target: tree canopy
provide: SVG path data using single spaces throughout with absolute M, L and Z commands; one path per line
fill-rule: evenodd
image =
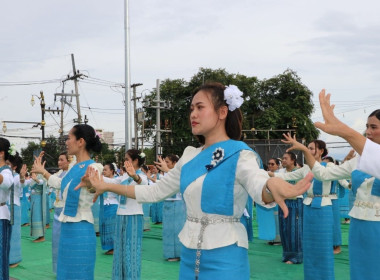
M 232 74 L 223 69 L 200 68 L 198 72 L 188 82 L 183 79 L 163 80 L 160 85 L 160 94 L 161 100 L 169 101 L 172 105 L 170 109 L 161 110 L 161 129 L 171 129 L 172 133 L 164 133 L 161 137 L 161 144 L 164 154 L 172 153 L 181 155 L 185 147 L 189 145 L 197 145 L 197 139 L 192 135 L 189 123 L 189 111 L 192 95 L 198 86 L 208 82 L 219 82 L 225 85 L 235 84 L 243 92 L 245 101 L 241 108 L 244 118 L 243 129 L 249 131 L 255 129 L 256 131 L 253 137 L 257 139 L 265 139 L 270 132 L 270 138 L 280 139 L 283 132 L 288 129 L 296 129 L 297 137 L 310 141 L 318 137 L 318 131 L 314 126 L 310 118 L 314 108 L 312 101 L 312 92 L 302 82 L 296 72 L 289 69 L 280 74 L 269 79 L 260 80 L 256 77 L 250 77 L 240 74 Z M 155 129 L 156 117 L 156 108 L 146 108 L 145 119 L 145 124 L 147 128 Z M 156 99 L 156 91 L 154 90 L 146 97 L 152 100 Z M 149 137 L 153 135 L 152 131 L 145 134 Z M 266 132 L 257 132 L 259 130 L 266 130 Z

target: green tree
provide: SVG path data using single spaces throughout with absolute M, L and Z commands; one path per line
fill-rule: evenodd
M 318 133 L 310 119 L 314 107 L 311 99 L 312 93 L 301 81 L 296 72 L 289 70 L 270 79 L 261 81 L 256 77 L 250 77 L 240 74 L 232 74 L 223 69 L 200 68 L 198 72 L 187 82 L 183 79 L 172 80 L 168 79 L 161 82 L 160 87 L 161 100 L 169 101 L 172 105 L 170 109 L 161 111 L 161 128 L 171 129 L 172 133 L 164 133 L 161 137 L 161 144 L 164 154 L 172 153 L 181 155 L 185 147 L 189 145 L 197 145 L 197 140 L 191 133 L 188 116 L 192 95 L 196 88 L 204 83 L 213 81 L 220 82 L 226 85 L 234 84 L 242 91 L 245 101 L 241 108 L 244 118 L 243 129 L 249 130 L 253 128 L 260 130 L 290 129 L 297 126 L 297 138 L 304 138 L 308 141 L 317 137 Z M 145 133 L 146 137 L 153 137 L 156 120 L 156 110 L 148 107 L 145 114 L 145 127 L 153 129 L 149 132 Z M 258 133 L 253 136 L 258 139 L 267 139 L 267 133 Z M 281 139 L 282 132 L 271 132 L 271 138 Z M 152 100 L 156 99 L 156 92 L 154 89 L 148 97 Z

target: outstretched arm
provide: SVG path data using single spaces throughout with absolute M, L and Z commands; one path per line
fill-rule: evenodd
M 293 146 L 289 148 L 286 151 L 288 152 L 294 150 L 298 150 L 302 151 L 305 157 L 305 160 L 308 165 L 309 165 L 310 169 L 312 169 L 316 161 L 314 157 L 306 146 L 296 140 L 295 135 L 293 138 L 289 133 L 287 134 L 283 134 L 283 135 L 285 138 L 285 140 L 280 140 L 285 143 Z
M 274 201 L 280 206 L 284 213 L 284 217 L 288 217 L 288 209 L 285 203 L 285 199 L 295 197 L 304 193 L 307 191 L 311 184 L 311 180 L 313 179 L 313 175 L 310 171 L 304 179 L 300 180 L 297 184 L 293 185 L 279 178 L 275 177 L 268 179 L 266 186 L 263 190 L 262 195 L 263 200 L 266 204 Z
M 349 142 L 352 147 L 361 155 L 366 141 L 366 138 L 358 132 L 348 126 L 339 120 L 334 114 L 333 110 L 335 106 L 330 104 L 330 100 L 331 94 L 326 94 L 324 88 L 319 94 L 320 105 L 325 123 L 317 122 L 315 124 L 316 127 L 329 134 L 340 136 Z

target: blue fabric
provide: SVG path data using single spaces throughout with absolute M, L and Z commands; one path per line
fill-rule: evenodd
M 290 261 L 295 264 L 299 264 L 303 262 L 303 205 L 302 198 L 298 198 L 294 200 L 289 199 L 284 201 L 287 207 L 288 207 L 289 213 L 287 218 L 284 218 L 284 214 L 281 208 L 278 208 L 279 228 L 280 236 L 283 249 L 282 260 L 284 262 Z
M 30 210 L 31 216 L 31 236 L 34 237 L 40 237 L 44 236 L 45 230 L 45 225 L 43 217 L 43 210 L 44 212 L 42 193 L 36 193 L 31 195 L 31 201 L 30 205 L 31 211 Z
M 92 204 L 91 209 L 93 215 L 94 223 L 95 224 L 93 224 L 95 232 L 98 233 L 100 231 L 99 227 L 100 221 L 99 223 L 100 207 L 99 199 L 98 199 Z
M 249 280 L 250 276 L 250 270 L 248 256 L 248 252 L 247 248 L 239 247 L 236 244 L 228 246 L 209 250 L 201 250 L 200 265 L 199 280 L 211 280 L 209 279 L 226 280 L 236 279 L 243 280 Z M 181 252 L 180 272 L 179 279 L 182 280 L 195 280 L 195 271 L 194 273 L 195 265 L 196 249 L 189 249 L 183 246 Z
M 355 196 L 357 191 L 357 190 L 364 181 L 366 179 L 368 179 L 372 177 L 372 176 L 363 172 L 358 170 L 355 170 L 351 173 L 352 191 L 353 192 Z
M 79 184 L 87 169 L 90 164 L 95 163 L 92 159 L 75 164 L 69 171 L 62 180 L 61 185 L 61 193 L 63 193 L 66 186 L 70 183 L 68 190 L 64 210 L 64 214 L 71 217 L 76 217 L 77 211 L 79 201 L 80 191 L 75 191 L 74 188 Z
M 186 209 L 185 204 L 183 200 L 173 200 L 171 201 L 164 201 L 163 208 L 163 228 L 162 232 L 163 250 L 163 254 L 165 259 L 172 258 L 176 258 L 180 257 L 180 251 L 182 246 L 179 240 L 178 235 L 182 229 L 185 223 L 186 219 Z
M 323 191 L 323 186 L 322 181 L 318 180 L 314 178 L 312 182 L 313 182 L 313 194 L 316 195 L 322 195 Z M 316 208 L 321 208 L 322 198 L 321 196 L 314 196 L 311 205 L 311 207 Z M 320 163 L 322 166 L 326 166 L 327 164 L 326 162 L 322 162 Z
M 333 219 L 333 246 L 338 246 L 342 245 L 341 223 L 340 218 L 339 199 L 334 199 L 330 201 L 332 201 Z
M 252 217 L 253 213 L 253 201 L 251 197 L 248 197 L 248 199 L 246 205 L 246 209 L 249 215 L 249 217 L 244 216 L 244 214 L 242 215 L 241 220 L 246 229 L 248 238 L 248 241 L 253 241 L 254 236 L 253 235 L 253 221 Z
M 233 215 L 233 189 L 237 163 L 241 150 L 252 150 L 244 142 L 232 140 L 228 140 L 213 144 L 202 151 L 195 157 L 184 165 L 182 168 L 180 180 L 180 187 L 182 194 L 186 190 L 187 186 L 199 177 L 206 173 L 207 174 L 203 182 L 201 200 L 201 208 L 204 213 L 226 215 L 230 216 Z M 210 167 L 210 164 L 218 148 L 224 150 L 224 156 L 214 167 Z M 218 192 L 218 196 L 215 196 L 216 189 Z
M 60 236 L 61 228 L 61 223 L 58 219 L 63 209 L 62 207 L 55 207 L 54 210 L 53 224 L 52 235 L 52 261 L 53 273 L 57 275 L 57 266 L 58 252 Z
M 151 228 L 151 224 L 150 226 L 151 220 L 150 214 L 151 210 L 151 204 L 149 203 L 145 203 L 142 205 L 144 216 L 144 230 L 150 230 Z
M 48 194 L 46 194 L 45 197 L 45 223 L 46 225 L 50 224 L 50 208 L 49 203 L 50 199 Z
M 349 208 L 349 192 L 351 192 L 347 189 L 344 189 L 343 196 L 344 197 L 339 197 L 339 201 L 340 217 L 343 218 L 350 218 L 350 216 L 348 214 L 350 209 Z
M 349 249 L 350 271 L 350 280 L 375 280 L 379 279 L 380 271 L 379 261 L 380 257 L 380 243 L 379 239 L 380 233 L 380 222 L 374 221 L 368 221 L 351 218 L 349 233 Z
M 274 211 L 278 211 L 278 210 L 277 206 L 273 208 L 266 208 L 259 205 L 256 205 L 256 214 L 258 226 L 258 238 L 264 240 L 274 240 L 276 236 L 276 226 L 274 218 Z
M 129 185 L 133 182 L 133 178 L 131 177 L 129 177 L 129 178 L 121 182 L 121 185 Z M 120 198 L 119 202 L 121 205 L 125 205 L 127 201 L 127 200 L 126 196 L 121 196 L 120 194 Z M 139 175 L 143 172 L 139 169 L 137 170 L 136 171 L 136 175 Z
M 143 221 L 143 215 L 117 215 L 117 219 L 115 233 L 116 231 L 115 237 L 113 262 L 112 279 L 116 280 L 120 279 L 127 280 L 139 280 L 141 275 L 141 259 L 142 243 Z
M 23 189 L 23 195 L 20 199 L 21 209 L 21 223 L 22 225 L 30 222 L 29 217 L 30 203 L 27 196 L 25 195 L 28 193 L 28 189 L 29 188 L 25 187 Z
M 99 227 L 100 233 L 101 245 L 103 250 L 110 250 L 114 248 L 114 239 L 116 223 L 116 216 L 118 205 L 116 204 L 110 204 L 108 205 L 103 205 L 103 215 L 101 215 L 100 224 L 100 229 Z
M 334 265 L 333 242 L 333 215 L 332 206 L 330 205 L 319 208 L 314 208 L 304 204 L 304 215 L 303 238 L 304 269 L 304 279 L 311 280 L 334 280 Z
M 69 280 L 73 279 L 90 280 L 94 280 L 94 273 L 96 253 L 96 238 L 93 225 L 85 220 L 80 222 L 71 222 L 61 223 L 61 231 L 59 243 L 57 271 L 57 280 Z
M 12 230 L 11 225 L 9 220 L 5 219 L 0 219 L 0 279 L 9 279 L 9 260 L 10 246 L 11 232 Z
M 10 247 L 9 264 L 15 264 L 21 262 L 22 258 L 21 249 L 21 207 L 15 204 L 14 207 L 14 223 L 12 226 L 12 230 L 10 243 Z
M 154 202 L 151 206 L 151 217 L 152 223 L 162 223 L 163 219 L 163 201 L 155 203 Z

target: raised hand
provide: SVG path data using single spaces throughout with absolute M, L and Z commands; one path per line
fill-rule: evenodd
M 158 156 L 158 162 L 154 162 L 155 166 L 156 165 L 158 169 L 164 172 L 168 172 L 170 170 L 167 165 L 164 159 L 163 160 L 161 156 Z
M 125 161 L 124 166 L 128 175 L 131 177 L 135 176 L 136 175 L 136 171 L 132 164 L 133 163 L 128 162 L 130 161 Z
M 37 173 L 42 174 L 46 171 L 45 169 L 45 165 L 46 161 L 42 162 L 42 159 L 44 152 L 41 152 L 39 156 L 35 158 L 32 168 L 31 172 L 33 173 Z
M 313 179 L 313 175 L 310 171 L 304 179 L 300 180 L 297 184 L 293 185 L 277 177 L 271 178 L 267 181 L 267 186 L 271 193 L 276 203 L 280 206 L 284 213 L 284 217 L 286 218 L 289 212 L 287 207 L 285 203 L 285 199 L 295 197 L 304 193 L 307 191 L 311 184 L 311 180 Z
M 285 132 L 283 135 L 285 139 L 286 140 L 280 140 L 284 143 L 292 145 L 293 146 L 289 148 L 285 151 L 288 152 L 294 150 L 299 150 L 303 151 L 303 150 L 307 149 L 304 145 L 296 140 L 296 136 L 294 134 L 293 138 L 289 133 L 285 134 Z
M 23 164 L 20 170 L 20 178 L 26 179 L 25 178 L 27 172 L 27 168 L 26 164 Z

